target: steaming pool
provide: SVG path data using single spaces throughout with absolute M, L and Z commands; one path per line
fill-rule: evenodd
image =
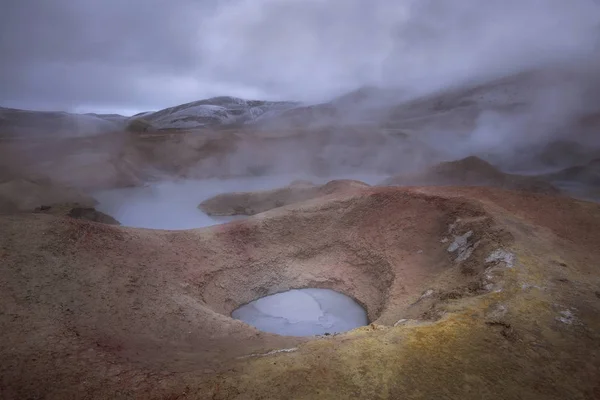
M 98 202 L 96 209 L 115 218 L 124 226 L 143 228 L 173 230 L 192 229 L 224 223 L 236 219 L 244 218 L 246 216 L 218 217 L 212 217 L 205 214 L 196 207 L 203 201 L 221 193 L 266 190 L 273 189 L 289 185 L 294 179 L 307 179 L 319 185 L 333 179 L 357 179 L 369 184 L 375 184 L 386 178 L 385 176 L 373 175 L 338 176 L 329 178 L 318 178 L 307 176 L 287 176 L 278 176 L 229 179 L 187 180 L 155 182 L 143 187 L 114 189 L 95 192 L 94 196 Z
M 369 324 L 366 312 L 355 300 L 341 293 L 328 289 L 306 288 L 308 289 L 295 289 L 261 298 L 240 307 L 232 312 L 232 317 L 255 327 L 261 331 L 289 336 L 308 336 L 341 333 Z
M 205 214 L 197 207 L 201 202 L 220 193 L 266 190 L 287 186 L 295 179 L 305 179 L 317 184 L 325 183 L 333 179 L 355 179 L 370 184 L 375 184 L 385 179 L 386 176 L 355 175 L 326 178 L 317 178 L 305 176 L 282 176 L 219 180 L 186 180 L 157 182 L 141 187 L 106 190 L 93 193 L 98 203 L 96 209 L 117 219 L 122 225 L 141 228 L 175 230 L 199 228 L 223 223 L 247 216 L 221 217 L 212 217 Z M 240 307 L 232 312 L 232 318 L 240 320 L 262 331 L 287 336 L 308 336 L 341 333 L 368 324 L 367 313 L 354 299 L 330 289 L 306 288 L 308 289 L 295 289 L 261 298 Z

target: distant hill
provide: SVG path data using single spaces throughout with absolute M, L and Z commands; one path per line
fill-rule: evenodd
M 107 115 L 99 114 L 78 114 L 63 112 L 50 112 L 32 111 L 0 107 L 0 135 L 4 136 L 11 135 L 21 136 L 22 135 L 45 135 L 49 134 L 64 137 L 73 137 L 94 135 L 121 129 L 127 120 L 127 117 L 114 114 Z
M 500 78 L 449 87 L 434 93 L 411 95 L 399 88 L 362 87 L 321 104 L 305 104 L 289 101 L 249 100 L 227 96 L 209 98 L 154 111 L 143 112 L 130 117 L 112 114 L 72 114 L 61 112 L 38 112 L 0 108 L 0 134 L 13 133 L 54 133 L 79 136 L 123 129 L 140 120 L 134 126 L 149 130 L 216 128 L 249 128 L 285 133 L 287 129 L 345 129 L 352 127 L 368 132 L 379 131 L 392 135 L 417 138 L 438 151 L 447 152 L 447 158 L 460 158 L 473 154 L 484 155 L 487 160 L 508 161 L 516 170 L 529 167 L 528 160 L 546 144 L 577 131 L 577 141 L 583 143 L 585 147 L 597 147 L 597 128 L 600 124 L 599 112 L 597 107 L 600 84 L 597 79 L 587 79 L 583 92 L 573 98 L 567 97 L 574 86 L 581 85 L 582 77 L 569 71 L 550 70 L 546 71 L 529 71 Z M 561 153 L 554 157 L 552 165 L 557 167 L 573 165 Z M 589 104 L 591 110 L 583 112 L 567 109 L 577 102 Z M 565 123 L 572 124 L 568 130 Z
M 0 107 L 0 134 L 5 135 L 40 134 L 54 134 L 62 136 L 87 136 L 122 129 L 135 119 L 143 119 L 155 129 L 190 129 L 212 127 L 221 127 L 252 123 L 262 116 L 271 115 L 276 115 L 286 110 L 296 107 L 300 103 L 290 102 L 277 102 L 254 100 L 247 100 L 239 98 L 223 96 L 188 103 L 156 111 L 143 112 L 130 117 L 114 114 L 99 114 L 93 113 L 79 114 L 63 112 L 44 112 L 5 108 Z
M 289 102 L 275 102 L 255 100 L 246 100 L 239 98 L 223 96 L 188 103 L 141 115 L 142 118 L 151 123 L 155 129 L 185 129 L 242 124 L 254 122 L 258 118 L 268 113 L 278 113 L 296 107 L 299 103 Z

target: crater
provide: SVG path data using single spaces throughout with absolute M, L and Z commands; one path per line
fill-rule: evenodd
M 67 314 L 74 344 L 70 354 L 81 349 L 81 343 L 94 346 L 102 357 L 118 357 L 151 369 L 195 374 L 198 370 L 227 371 L 242 359 L 301 348 L 300 353 L 350 340 L 346 331 L 362 332 L 351 337 L 358 340 L 376 331 L 412 329 L 412 324 L 430 325 L 450 314 L 462 311 L 482 297 L 509 293 L 512 276 L 520 269 L 512 248 L 512 231 L 506 231 L 505 215 L 490 213 L 482 201 L 468 199 L 463 194 L 477 189 L 365 187 L 279 208 L 240 220 L 203 229 L 177 230 L 127 229 L 123 227 L 32 215 L 27 220 L 5 217 L 1 220 L 10 238 L 28 224 L 36 228 L 33 243 L 45 252 L 44 260 L 52 260 L 53 271 L 63 277 L 34 291 L 36 306 L 25 311 L 35 314 L 44 324 L 61 323 Z M 19 246 L 7 257 L 28 262 L 30 274 L 39 274 L 40 255 L 30 252 L 30 246 Z M 524 195 L 490 189 L 500 197 Z M 546 197 L 533 196 L 526 201 L 547 201 Z M 51 293 L 60 293 L 62 298 L 50 302 Z M 191 209 L 196 211 L 197 197 L 190 200 Z M 10 289 L 23 287 L 21 278 Z M 331 353 L 317 353 L 325 360 Z M 199 181 L 180 184 L 198 185 Z
M 477 204 L 460 199 L 445 199 L 408 190 L 366 187 L 358 192 L 347 193 L 320 201 L 301 204 L 210 229 L 202 240 L 193 240 L 194 246 L 202 256 L 202 267 L 192 266 L 186 274 L 188 294 L 199 299 L 212 312 L 244 322 L 262 331 L 287 336 L 308 336 L 342 332 L 370 323 L 391 326 L 401 319 L 436 319 L 445 313 L 445 302 L 450 297 L 463 297 L 479 294 L 497 287 L 484 280 L 487 257 L 510 239 L 497 229 L 494 219 Z M 348 325 L 333 329 L 322 322 L 327 306 L 321 300 L 336 302 L 342 298 L 353 311 Z M 323 298 L 315 299 L 315 293 L 334 293 L 339 297 Z M 173 242 L 185 240 L 182 233 Z
M 368 324 L 367 312 L 354 300 L 343 294 L 330 289 L 308 288 L 294 289 L 260 298 L 238 308 L 232 312 L 232 317 L 242 321 L 262 331 L 287 336 L 303 336 L 326 335 L 345 332 Z

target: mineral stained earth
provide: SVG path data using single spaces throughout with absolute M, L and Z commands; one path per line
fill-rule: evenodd
M 58 213 L 16 213 L 0 215 L 0 398 L 7 399 L 428 399 L 600 399 L 600 205 L 565 197 L 484 187 L 374 187 L 355 185 L 349 190 L 333 191 L 223 225 L 184 231 L 160 231 L 105 224 Z M 329 288 L 350 296 L 366 309 L 370 324 L 343 334 L 312 337 L 287 337 L 261 332 L 231 317 L 233 309 L 266 295 L 302 287 Z

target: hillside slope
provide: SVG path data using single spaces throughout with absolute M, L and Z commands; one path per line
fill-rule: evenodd
M 186 129 L 220 126 L 227 126 L 251 122 L 267 112 L 275 112 L 294 107 L 296 103 L 288 102 L 275 102 L 252 100 L 246 100 L 238 98 L 223 96 L 202 100 L 164 109 L 156 112 L 143 115 L 144 119 L 148 121 L 157 129 Z
M 0 137 L 29 137 L 39 135 L 43 136 L 72 137 L 91 136 L 108 132 L 113 132 L 122 129 L 127 118 L 119 115 L 83 114 L 78 114 L 63 112 L 32 111 L 0 107 Z
M 500 399 L 595 399 L 600 392 L 600 281 L 597 261 L 599 257 L 600 205 L 570 199 L 485 188 L 368 188 L 333 194 L 216 227 L 184 231 L 163 231 L 127 228 L 41 214 L 0 216 L 0 389 L 2 398 L 19 398 L 270 399 Z M 286 337 L 261 332 L 230 317 L 231 310 L 256 298 L 293 288 L 314 286 L 334 289 L 354 297 L 366 308 L 371 325 L 344 334 L 310 338 Z

